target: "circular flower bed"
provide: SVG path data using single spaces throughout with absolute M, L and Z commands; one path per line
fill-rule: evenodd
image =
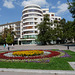
M 0 59 L 17 59 L 21 60 L 26 59 L 36 59 L 47 58 L 60 55 L 60 52 L 56 51 L 46 50 L 24 50 L 22 51 L 13 51 L 0 53 Z M 23 54 L 23 52 L 24 52 L 24 53 Z M 22 54 L 21 55 L 21 53 L 22 53 Z

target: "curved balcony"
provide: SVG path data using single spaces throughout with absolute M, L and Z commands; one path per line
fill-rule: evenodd
M 36 12 L 28 12 L 30 13 L 26 13 L 22 15 L 22 18 L 30 16 L 44 16 L 40 13 Z
M 23 13 L 27 10 L 32 10 L 32 9 L 41 11 L 42 13 L 42 10 L 38 8 L 27 8 L 23 10 L 22 13 Z
M 32 22 L 35 20 L 25 20 L 27 21 L 23 21 L 23 23 L 26 23 L 29 22 L 27 23 Z
M 37 15 L 38 14 L 44 16 L 40 13 L 36 12 L 30 12 L 22 14 L 22 16 L 27 15 L 31 15 L 29 16 L 33 15 Z
M 23 11 L 22 15 L 23 14 L 31 12 L 34 12 L 37 13 L 35 12 L 39 13 L 43 14 L 44 13 L 40 10 L 34 9 L 31 9 Z
M 40 24 L 41 20 L 34 20 L 32 21 L 23 21 L 23 24 L 28 23 L 34 22 L 33 23 L 35 24 L 39 22 Z
M 37 31 L 37 29 L 24 29 L 23 32 L 28 31 Z
M 23 25 L 23 27 L 34 26 L 32 25 Z
M 22 17 L 23 20 L 27 18 L 42 18 L 44 16 L 39 16 L 37 15 L 33 16 L 35 15 L 32 16 Z
M 38 33 L 24 33 L 26 34 L 22 34 L 25 35 L 38 35 Z

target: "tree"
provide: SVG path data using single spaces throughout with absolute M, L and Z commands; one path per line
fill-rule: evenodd
M 62 29 L 61 28 L 62 32 L 61 38 L 64 42 L 66 39 L 67 38 L 63 35 L 65 35 L 65 31 L 66 21 L 64 18 L 60 20 L 60 24 Z
M 2 33 L 2 37 L 6 42 L 7 37 L 8 39 L 7 35 L 9 35 L 9 33 L 12 38 L 13 42 L 12 43 L 14 42 L 14 35 L 16 35 L 15 32 L 14 32 L 12 27 L 10 26 L 9 30 L 8 28 L 5 28 L 3 32 Z
M 71 27 L 72 33 L 71 33 L 73 36 L 74 42 L 75 40 L 75 0 L 72 0 L 72 2 L 69 2 L 69 0 L 67 0 L 68 2 L 69 7 L 68 8 L 70 12 L 71 13 L 73 18 L 74 18 L 74 20 L 71 25 Z
M 68 39 L 72 39 L 73 37 L 73 33 L 72 35 L 73 31 L 72 29 L 71 25 L 72 27 L 72 22 L 71 21 L 67 21 L 67 22 L 64 28 L 65 30 L 65 37 Z
M 0 44 L 4 44 L 5 42 L 0 34 Z
M 71 26 L 73 33 L 72 31 L 73 34 L 73 38 L 75 43 L 75 18 L 73 22 L 72 21 L 72 26 Z
M 69 2 L 69 0 L 67 0 L 68 2 L 69 7 L 68 8 L 70 12 L 71 13 L 73 18 L 75 18 L 75 0 L 72 0 L 72 2 Z
M 2 38 L 5 40 L 7 36 L 8 32 L 8 28 L 4 28 L 4 31 L 2 33 Z
M 51 27 L 52 23 L 50 23 L 49 15 L 47 13 L 44 17 L 43 21 L 39 24 L 37 26 L 39 30 L 38 38 L 39 42 L 40 40 L 42 44 L 46 45 L 48 42 L 49 44 L 52 39 L 52 28 Z
M 14 40 L 13 41 L 13 36 L 12 38 L 10 33 L 7 34 L 6 43 L 11 44 L 12 44 Z
M 64 42 L 66 38 L 64 36 L 65 32 L 64 28 L 65 30 L 64 26 L 65 28 L 66 20 L 64 18 L 59 21 L 57 20 L 54 20 L 54 30 L 53 30 L 55 35 L 54 36 L 57 41 L 57 43 L 61 42 L 59 43 L 64 43 Z
M 60 24 L 62 29 L 62 33 L 61 33 L 61 39 L 65 41 L 65 40 L 70 40 L 72 42 L 73 39 L 75 38 L 75 20 L 74 21 L 68 21 L 66 22 L 66 20 L 65 19 L 61 19 Z M 57 29 L 57 31 L 60 29 Z M 58 27 L 57 27 L 58 28 Z M 59 35 L 58 36 L 59 36 Z

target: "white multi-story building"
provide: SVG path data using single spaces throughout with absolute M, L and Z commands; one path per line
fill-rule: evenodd
M 54 22 L 54 20 L 56 20 L 60 21 L 61 19 L 61 17 L 59 17 L 55 16 L 55 13 L 49 12 L 49 9 L 40 9 L 42 8 L 38 5 L 32 4 L 25 6 L 22 12 L 22 17 L 21 21 L 17 22 L 10 23 L 6 24 L 0 25 L 0 29 L 3 29 L 1 30 L 0 31 L 2 31 L 7 25 L 8 29 L 10 24 L 12 26 L 13 24 L 14 31 L 16 31 L 17 36 L 14 38 L 18 38 L 18 45 L 19 43 L 24 44 L 34 44 L 37 42 L 35 41 L 39 32 L 39 31 L 36 27 L 38 23 L 39 25 L 41 21 L 42 23 L 44 15 L 47 14 L 49 15 L 50 21 L 50 22 Z M 54 26 L 55 25 L 51 26 L 54 27 Z
M 22 44 L 34 44 L 35 42 L 36 37 L 37 38 L 38 33 L 38 29 L 36 28 L 37 24 L 39 24 L 43 19 L 43 13 L 40 7 L 41 6 L 35 5 L 31 4 L 33 5 L 29 5 L 25 6 L 23 11 L 22 12 L 22 24 L 21 28 L 22 26 L 22 30 L 21 34 L 23 35 L 20 37 L 25 39 L 20 39 L 22 42 Z
M 0 36 L 6 27 L 7 28 L 8 28 L 9 30 L 10 26 L 14 29 L 12 30 L 17 34 L 14 36 L 16 40 L 14 41 L 19 41 L 16 39 L 20 38 L 20 25 L 21 21 L 16 21 L 18 22 L 14 22 L 5 24 L 0 25 Z

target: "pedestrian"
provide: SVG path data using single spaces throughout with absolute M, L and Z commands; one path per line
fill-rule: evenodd
M 12 45 L 12 50 L 13 48 L 13 43 Z
M 5 49 L 5 45 L 4 43 L 4 47 Z
M 10 48 L 8 45 L 8 50 L 9 52 Z
M 6 48 L 8 48 L 8 44 L 6 44 Z
M 67 47 L 68 51 L 69 49 L 69 44 Z

